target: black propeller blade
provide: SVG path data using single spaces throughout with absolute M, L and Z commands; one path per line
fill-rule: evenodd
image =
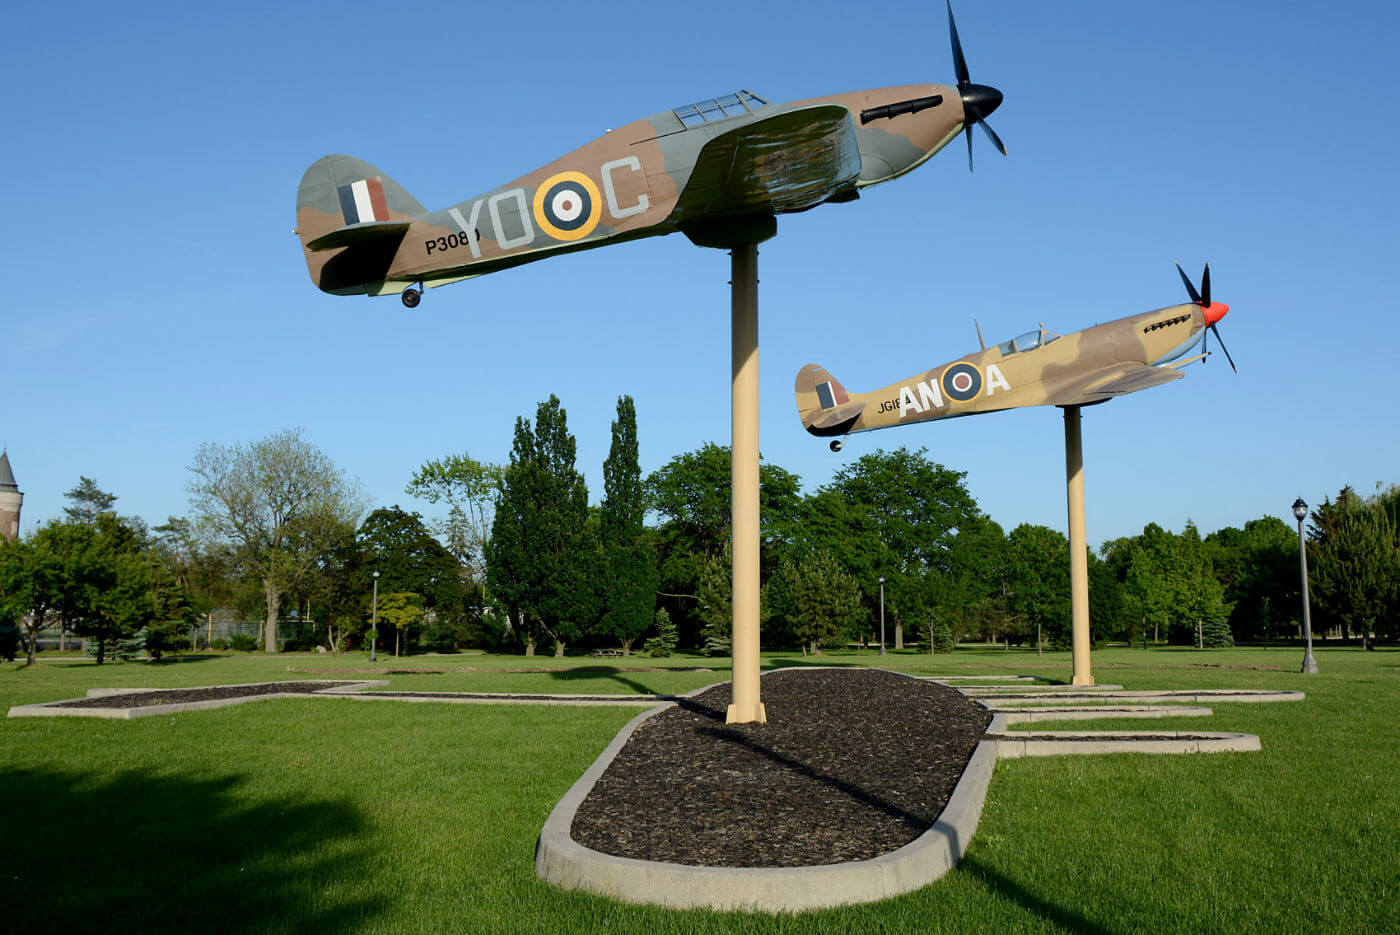
M 1193 303 L 1206 309 L 1211 306 L 1210 270 L 1208 262 L 1204 267 L 1201 283 L 1201 289 L 1199 293 L 1182 269 L 1179 264 L 1175 264 L 1179 274 Z M 1234 372 L 1239 373 L 1230 354 L 1216 325 L 1217 320 L 1207 316 L 1207 322 L 1209 331 L 1214 334 Z M 1203 351 L 1206 351 L 1207 341 L 1203 339 Z
M 963 104 L 965 115 L 965 131 L 969 156 L 969 170 L 973 170 L 972 147 L 972 125 L 980 124 L 995 148 L 1006 156 L 1006 148 L 1000 139 L 984 120 L 1002 104 L 1003 94 L 993 87 L 971 83 L 969 71 L 957 31 L 950 0 L 947 0 L 951 44 L 958 90 Z
M 1210 331 L 1214 333 L 1220 346 L 1232 368 L 1232 372 L 1239 373 L 1218 330 L 1215 323 L 1211 323 L 1210 327 Z

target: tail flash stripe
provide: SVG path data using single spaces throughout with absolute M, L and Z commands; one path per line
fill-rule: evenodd
M 844 405 L 850 402 L 849 395 L 842 385 L 833 378 L 831 385 L 836 404 Z
M 389 215 L 382 180 L 378 177 L 365 180 L 372 207 L 374 220 L 383 222 L 389 220 Z
M 338 193 L 343 215 L 347 225 L 358 223 L 360 219 L 351 185 L 343 185 L 338 187 Z
M 389 221 L 389 214 L 381 177 L 367 178 L 337 188 L 343 214 L 347 224 L 377 221 Z
M 829 381 L 818 385 L 815 387 L 822 409 L 824 410 L 832 408 L 837 404 L 832 389 L 832 385 Z
M 370 196 L 367 180 L 361 180 L 352 184 L 352 190 L 359 221 L 366 222 L 374 220 L 374 208 Z

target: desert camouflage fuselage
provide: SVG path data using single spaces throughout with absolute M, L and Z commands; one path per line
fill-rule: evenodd
M 744 236 L 761 238 L 775 215 L 857 198 L 860 188 L 893 179 L 922 164 L 958 134 L 966 121 L 959 86 L 914 85 L 854 92 L 776 106 L 747 91 L 661 113 L 618 128 L 547 165 L 502 186 L 442 210 L 430 212 L 376 167 L 348 156 L 326 156 L 312 165 L 301 180 L 297 202 L 297 228 L 312 281 L 323 291 L 338 294 L 392 294 L 420 283 L 435 287 L 557 254 L 681 230 L 703 246 L 727 246 L 733 230 L 754 225 Z
M 850 393 L 820 365 L 810 364 L 800 369 L 795 382 L 796 401 L 802 425 L 814 436 L 833 437 L 901 425 L 998 411 L 1015 407 L 1088 405 L 1181 378 L 1180 367 L 1205 356 L 1194 352 L 1204 344 L 1205 330 L 1227 312 L 1227 305 L 1186 303 L 1127 317 L 1062 336 L 1039 329 L 868 393 Z

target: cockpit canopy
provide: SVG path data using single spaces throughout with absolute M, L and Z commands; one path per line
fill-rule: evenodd
M 740 91 L 674 109 L 673 113 L 679 118 L 684 126 L 691 127 L 732 117 L 745 115 L 767 105 L 768 101 L 747 90 Z
M 1030 351 L 1059 339 L 1061 336 L 1042 328 L 1027 332 L 1011 340 L 1000 344 L 999 348 L 1003 357 L 1018 353 Z

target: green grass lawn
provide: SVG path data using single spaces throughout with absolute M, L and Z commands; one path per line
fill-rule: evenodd
M 136 720 L 8 719 L 0 723 L 0 910 L 15 933 L 79 931 L 358 932 L 1090 932 L 1400 932 L 1400 651 L 1319 650 L 1319 676 L 1298 675 L 1301 652 L 1286 650 L 1107 649 L 1094 654 L 1095 677 L 1131 688 L 1303 688 L 1309 697 L 1301 703 L 1215 703 L 1212 718 L 1034 724 L 1034 728 L 1240 730 L 1260 735 L 1263 752 L 1178 756 L 1137 755 L 1018 759 L 998 763 L 980 828 L 963 863 L 934 885 L 885 903 L 791 916 L 664 911 L 558 891 L 534 878 L 534 839 L 554 804 L 637 708 L 445 705 L 281 700 Z M 389 678 L 394 689 L 632 693 L 686 691 L 728 678 L 724 660 L 693 657 L 606 659 L 463 655 L 380 659 L 299 655 L 215 655 L 164 664 L 107 664 L 50 656 L 31 668 L 0 666 L 0 706 L 80 696 L 90 687 L 167 687 L 298 678 Z M 1066 683 L 1068 654 L 961 648 L 950 656 L 891 654 L 882 663 L 914 674 L 1031 673 Z M 878 654 L 847 652 L 818 656 L 766 654 L 764 664 L 880 664 Z

